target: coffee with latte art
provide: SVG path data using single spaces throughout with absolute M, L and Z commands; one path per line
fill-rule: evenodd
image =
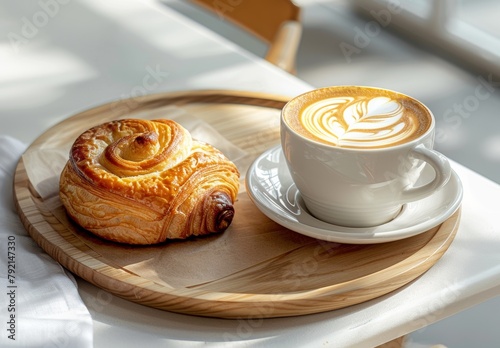
M 285 122 L 296 132 L 302 136 L 321 143 L 346 148 L 378 148 L 389 147 L 412 141 L 420 137 L 431 127 L 432 119 L 430 111 L 422 104 L 414 99 L 403 94 L 378 88 L 345 86 L 347 87 L 324 88 L 312 91 L 295 98 L 286 105 L 284 110 Z

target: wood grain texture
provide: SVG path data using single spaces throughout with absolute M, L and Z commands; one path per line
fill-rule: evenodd
M 128 300 L 164 310 L 196 315 L 225 318 L 263 318 L 301 315 L 332 310 L 360 303 L 390 293 L 419 277 L 437 262 L 451 244 L 459 225 L 460 210 L 442 224 L 422 234 L 406 239 L 388 243 L 369 245 L 351 245 L 326 242 L 303 236 L 282 227 L 264 216 L 242 190 L 235 205 L 236 215 L 232 225 L 222 235 L 209 238 L 192 239 L 187 242 L 168 243 L 152 248 L 133 248 L 98 240 L 75 226 L 62 214 L 53 209 L 53 203 L 43 199 L 34 188 L 28 177 L 24 162 L 21 158 L 16 169 L 14 187 L 17 208 L 24 225 L 34 240 L 52 257 L 72 272 L 101 288 Z M 207 122 L 228 140 L 254 157 L 279 142 L 279 111 L 288 97 L 246 92 L 212 91 L 195 91 L 154 95 L 110 103 L 78 114 L 53 127 L 34 142 L 30 148 L 47 144 L 69 148 L 76 136 L 93 125 L 113 119 L 128 117 L 154 117 L 166 107 L 173 105 Z M 143 272 L 144 268 L 134 268 L 133 264 L 123 265 L 120 255 L 127 254 L 133 258 L 135 264 L 146 264 L 148 273 L 162 274 L 161 269 L 168 266 L 154 256 L 167 254 L 170 259 L 175 259 L 177 252 L 185 264 L 201 261 L 185 257 L 185 247 L 192 251 L 199 246 L 210 249 L 212 245 L 222 245 L 228 241 L 237 241 L 217 250 L 219 260 L 236 265 L 243 259 L 242 267 L 222 275 L 215 272 L 213 278 L 202 279 L 194 273 L 186 275 L 182 282 L 170 282 L 167 276 L 153 278 Z M 273 243 L 261 246 L 268 251 L 278 250 L 282 243 L 289 245 L 280 252 L 261 255 L 248 251 L 257 249 L 268 239 Z

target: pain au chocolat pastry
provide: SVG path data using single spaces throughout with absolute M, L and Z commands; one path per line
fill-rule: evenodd
M 130 244 L 150 245 L 169 239 L 179 239 L 224 231 L 230 224 L 234 215 L 233 207 L 239 187 L 239 174 L 236 166 L 219 151 L 210 145 L 192 139 L 190 133 L 180 125 L 170 120 L 153 120 L 126 119 L 105 123 L 90 129 L 79 136 L 72 146 L 69 160 L 61 173 L 60 182 L 60 197 L 70 217 L 84 228 L 105 239 Z

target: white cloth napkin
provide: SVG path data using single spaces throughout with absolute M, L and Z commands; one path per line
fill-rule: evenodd
M 14 207 L 12 190 L 13 176 L 17 162 L 26 146 L 12 137 L 0 135 L 0 283 L 0 347 L 66 347 L 79 348 L 92 347 L 93 343 L 92 319 L 77 290 L 75 279 L 65 269 L 46 254 L 31 238 L 23 226 Z

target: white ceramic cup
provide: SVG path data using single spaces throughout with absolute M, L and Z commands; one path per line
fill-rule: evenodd
M 446 157 L 433 149 L 435 121 L 431 111 L 416 99 L 391 91 L 372 87 L 338 86 L 309 92 L 294 98 L 283 108 L 281 116 L 281 144 L 286 162 L 292 177 L 309 212 L 317 218 L 332 224 L 354 227 L 366 227 L 379 225 L 390 221 L 398 215 L 405 203 L 422 199 L 432 194 L 449 180 L 451 173 L 450 165 Z M 311 93 L 321 94 L 321 98 L 329 99 L 329 93 L 337 93 L 342 87 L 347 97 L 349 92 L 359 89 L 369 89 L 371 94 L 380 91 L 383 95 L 395 93 L 409 100 L 410 104 L 405 102 L 407 106 L 415 105 L 428 113 L 428 123 L 425 130 L 412 139 L 381 147 L 345 147 L 321 142 L 308 135 L 301 134 L 288 123 L 290 115 L 303 112 Z M 425 164 L 431 166 L 436 172 L 433 180 L 414 187 Z

